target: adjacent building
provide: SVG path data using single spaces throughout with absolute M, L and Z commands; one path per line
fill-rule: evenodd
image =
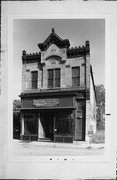
M 21 120 L 21 127 L 20 138 L 26 140 L 50 141 L 57 142 L 70 143 L 74 143 L 78 141 L 88 141 L 89 137 L 89 133 L 96 133 L 96 98 L 94 80 L 92 70 L 90 63 L 90 45 L 89 41 L 86 41 L 84 46 L 74 47 L 70 48 L 70 43 L 68 39 L 63 39 L 56 34 L 54 28 L 52 28 L 52 32 L 50 34 L 44 42 L 38 44 L 39 49 L 39 53 L 28 54 L 26 51 L 23 51 L 22 56 L 22 93 L 20 94 L 21 100 Z

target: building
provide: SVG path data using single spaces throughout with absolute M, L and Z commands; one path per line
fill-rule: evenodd
M 22 92 L 20 96 L 21 98 L 21 127 L 20 138 L 26 140 L 28 139 L 42 141 L 67 142 L 88 141 L 89 137 L 89 133 L 96 133 L 96 98 L 94 82 L 92 70 L 90 63 L 90 46 L 89 41 L 85 41 L 85 46 L 80 47 L 70 48 L 70 43 L 68 39 L 61 39 L 55 32 L 54 28 L 52 28 L 52 32 L 50 34 L 44 42 L 38 44 L 40 51 L 39 53 L 27 54 L 26 51 L 23 51 L 22 56 Z

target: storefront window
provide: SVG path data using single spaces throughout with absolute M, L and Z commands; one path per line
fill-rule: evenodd
M 28 113 L 24 115 L 24 134 L 27 134 L 25 135 L 30 134 L 37 134 L 37 128 L 38 126 L 37 121 L 38 119 L 36 114 L 34 114 Z

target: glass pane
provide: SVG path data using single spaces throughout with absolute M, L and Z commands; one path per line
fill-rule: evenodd
M 34 113 L 33 115 L 28 114 L 24 116 L 24 134 L 37 134 L 37 117 L 34 117 Z
M 60 78 L 60 69 L 55 69 L 55 78 Z
M 48 79 L 53 79 L 53 70 L 48 70 Z
M 73 67 L 72 70 L 72 77 L 78 77 L 80 74 L 80 68 L 78 67 Z
M 80 79 L 77 77 L 73 77 L 72 80 L 72 85 L 75 86 L 79 86 L 80 84 Z
M 32 74 L 32 89 L 37 89 L 37 85 L 38 77 L 38 72 L 37 71 L 33 71 Z
M 51 80 L 52 79 L 48 79 L 48 87 L 53 87 L 53 79 Z
M 60 87 L 60 79 L 55 79 L 55 87 Z
M 38 76 L 38 72 L 37 71 L 33 71 L 35 72 L 32 72 L 32 81 L 37 81 Z
M 32 81 L 32 89 L 37 89 L 37 81 Z

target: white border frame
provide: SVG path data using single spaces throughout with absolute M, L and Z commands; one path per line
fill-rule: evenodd
M 115 156 L 116 140 L 116 121 L 117 117 L 116 112 L 116 104 L 115 100 L 117 99 L 117 90 L 115 82 L 117 82 L 116 69 L 116 51 L 117 43 L 116 39 L 117 25 L 116 16 L 117 18 L 117 3 L 115 2 L 67 2 L 33 2 L 19 1 L 13 2 L 3 1 L 1 5 L 2 13 L 2 49 L 4 52 L 2 55 L 1 67 L 2 75 L 1 89 L 2 89 L 0 100 L 2 101 L 0 108 L 1 111 L 0 116 L 0 124 L 2 141 L 0 141 L 0 149 L 2 153 L 0 157 L 0 178 L 2 179 L 6 178 L 11 179 L 23 178 L 24 179 L 30 178 L 43 179 L 67 179 L 89 178 L 93 179 L 102 178 L 107 179 L 115 178 L 116 172 L 116 160 Z M 12 125 L 8 126 L 9 122 L 8 112 L 8 108 L 12 101 L 8 102 L 8 90 L 7 92 L 8 84 L 8 66 L 10 62 L 8 62 L 8 42 L 11 38 L 8 39 L 8 17 L 9 15 L 9 20 L 18 15 L 31 15 L 30 12 L 34 17 L 36 13 L 37 14 L 54 14 L 52 15 L 60 14 L 64 15 L 65 14 L 69 15 L 70 14 L 74 15 L 79 14 L 83 16 L 87 14 L 87 15 L 91 16 L 95 15 L 100 16 L 109 16 L 110 26 L 109 24 L 108 32 L 110 33 L 110 37 L 108 37 L 110 42 L 107 46 L 109 51 L 109 57 L 106 56 L 108 60 L 105 67 L 110 73 L 110 77 L 107 72 L 105 77 L 111 79 L 111 82 L 108 81 L 110 86 L 106 94 L 109 93 L 110 99 L 108 97 L 108 101 L 111 106 L 106 106 L 109 111 L 105 113 L 111 113 L 111 116 L 107 116 L 106 120 L 107 120 L 108 127 L 106 127 L 106 133 L 110 132 L 110 143 L 107 138 L 107 155 L 109 152 L 109 157 L 107 157 L 104 162 L 102 158 L 100 161 L 90 162 L 70 161 L 63 161 L 63 159 L 55 164 L 55 161 L 46 163 L 43 160 L 43 163 L 35 162 L 37 161 L 24 162 L 20 159 L 14 159 L 11 155 L 11 141 L 9 136 L 8 138 L 8 133 L 10 133 L 10 126 L 12 129 Z M 110 68 L 106 66 L 110 64 Z M 9 150 L 9 144 L 10 146 L 10 153 Z M 9 55 L 11 54 L 9 51 Z
M 104 156 L 98 156 L 100 155 L 94 156 L 71 156 L 73 155 L 65 156 L 38 156 L 14 156 L 12 152 L 13 151 L 12 146 L 12 139 L 13 125 L 12 114 L 13 110 L 12 97 L 12 93 L 13 91 L 12 87 L 13 78 L 12 80 L 13 74 L 12 75 L 13 69 L 13 61 L 12 63 L 13 55 L 13 20 L 20 19 L 105 19 L 105 40 L 106 38 L 105 47 L 105 72 L 109 72 L 105 74 L 106 84 L 106 104 L 108 104 L 108 108 L 106 105 L 106 114 L 110 114 L 110 109 L 109 102 L 110 98 L 109 89 L 110 84 L 109 80 L 110 76 L 109 69 L 109 56 L 110 58 L 109 51 L 110 47 L 109 46 L 110 42 L 109 35 L 109 25 L 110 19 L 109 15 L 100 14 L 90 14 L 92 15 L 86 14 L 60 14 L 56 14 L 56 16 L 53 14 L 39 14 L 33 15 L 35 14 L 31 14 L 29 15 L 17 15 L 9 16 L 8 19 L 8 116 L 9 114 L 8 129 L 8 156 L 10 161 L 19 162 L 49 162 L 51 158 L 53 162 L 64 161 L 64 159 L 67 159 L 67 161 L 84 162 L 109 162 L 110 160 L 110 137 L 109 139 L 110 134 L 108 133 L 110 128 L 110 124 L 109 123 L 110 119 L 109 117 L 106 117 L 105 123 L 106 121 L 105 140 L 105 151 Z M 108 122 L 107 119 L 107 118 L 108 118 Z

